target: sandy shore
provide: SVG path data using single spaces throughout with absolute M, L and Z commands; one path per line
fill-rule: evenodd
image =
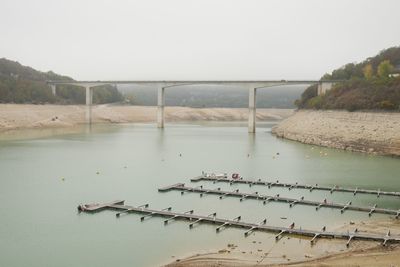
M 350 248 L 346 248 L 344 240 L 332 240 L 322 239 L 318 240 L 317 244 L 311 247 L 308 239 L 296 244 L 293 249 L 288 242 L 293 239 L 287 239 L 283 247 L 275 248 L 275 246 L 263 249 L 255 248 L 250 251 L 244 251 L 240 247 L 230 246 L 215 252 L 199 254 L 177 260 L 165 266 L 172 267 L 211 267 L 218 266 L 222 267 L 251 266 L 295 266 L 297 267 L 316 266 L 400 266 L 400 245 L 394 244 L 384 247 L 375 242 L 355 241 L 351 244 Z M 351 231 L 357 228 L 362 232 L 376 233 L 385 234 L 390 227 L 392 235 L 400 235 L 400 221 L 393 219 L 383 221 L 371 221 L 367 223 L 361 221 L 354 224 L 341 225 L 336 228 L 337 231 Z
M 64 127 L 74 126 L 85 123 L 85 106 L 81 105 L 39 105 L 17 104 L 0 104 L 0 130 L 9 130 L 29 128 Z M 165 107 L 165 116 L 166 122 L 191 121 L 247 121 L 248 110 L 243 108 L 198 108 L 176 107 Z M 98 105 L 93 107 L 92 111 L 94 123 L 124 123 L 139 122 L 143 123 L 152 122 L 156 122 L 157 107 L 144 106 L 129 106 L 107 105 Z M 257 109 L 257 119 L 262 121 L 273 120 L 280 120 L 289 116 L 294 112 L 290 109 Z
M 400 113 L 376 112 L 358 112 L 336 111 L 320 111 L 300 110 L 290 117 L 286 119 L 272 129 L 272 131 L 276 136 L 305 143 L 353 151 L 371 153 L 385 155 L 400 156 Z

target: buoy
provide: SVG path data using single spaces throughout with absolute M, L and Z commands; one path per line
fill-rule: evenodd
M 99 175 L 100 173 L 101 172 L 97 171 L 96 174 Z

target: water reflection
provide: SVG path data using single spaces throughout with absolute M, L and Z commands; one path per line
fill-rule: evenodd
M 154 124 L 132 125 L 93 125 L 88 133 L 86 128 L 51 129 L 49 138 L 34 131 L 39 138 L 20 141 L 3 139 L 0 151 L 0 266 L 144 266 L 158 266 L 162 263 L 172 260 L 171 256 L 189 255 L 197 252 L 224 248 L 229 243 L 235 243 L 247 251 L 255 246 L 252 240 L 262 241 L 262 249 L 274 247 L 277 255 L 289 247 L 300 254 L 299 240 L 293 238 L 282 243 L 275 244 L 273 235 L 259 233 L 246 239 L 240 229 L 224 231 L 217 236 L 214 225 L 202 225 L 191 231 L 186 223 L 180 221 L 164 227 L 161 220 L 154 218 L 145 222 L 140 222 L 139 216 L 132 215 L 116 220 L 114 212 L 76 215 L 76 207 L 79 203 L 104 202 L 125 198 L 127 204 L 136 205 L 147 203 L 157 210 L 171 205 L 175 211 L 195 210 L 199 214 L 217 213 L 220 218 L 232 218 L 242 214 L 244 221 L 257 222 L 266 217 L 271 225 L 287 225 L 293 221 L 304 228 L 319 229 L 325 224 L 331 229 L 339 224 L 359 219 L 367 221 L 388 216 L 374 215 L 370 218 L 364 214 L 349 211 L 342 214 L 336 210 L 324 209 L 317 211 L 313 208 L 297 206 L 292 208 L 282 203 L 270 203 L 264 206 L 258 201 L 248 200 L 241 202 L 233 198 L 220 199 L 210 195 L 200 198 L 198 194 L 180 194 L 176 192 L 161 194 L 157 191 L 158 187 L 181 182 L 194 186 L 201 184 L 190 183 L 189 178 L 200 174 L 202 170 L 213 171 L 238 172 L 249 178 L 277 179 L 290 182 L 348 185 L 352 187 L 377 188 L 384 190 L 400 190 L 398 179 L 400 168 L 398 159 L 379 157 L 370 158 L 360 154 L 328 149 L 313 149 L 309 146 L 276 138 L 268 133 L 269 128 L 259 125 L 256 135 L 248 135 L 246 125 L 222 124 L 218 127 L 203 125 L 168 124 L 165 129 L 157 129 Z M 243 192 L 258 192 L 262 194 L 286 196 L 320 201 L 325 198 L 335 202 L 344 203 L 351 201 L 356 205 L 371 205 L 377 203 L 378 207 L 399 208 L 398 199 L 338 193 L 330 194 L 305 190 L 291 190 L 258 186 L 215 184 L 203 182 L 205 188 L 219 187 L 223 190 L 239 189 Z M 315 246 L 316 251 L 327 247 Z M 42 257 L 43 251 L 47 251 L 46 258 Z M 23 250 L 24 257 L 18 257 Z

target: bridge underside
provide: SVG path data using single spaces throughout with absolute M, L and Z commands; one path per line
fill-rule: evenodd
M 266 88 L 275 86 L 301 84 L 307 85 L 314 84 L 318 84 L 318 94 L 323 94 L 332 87 L 332 84 L 340 81 L 325 81 L 307 80 L 291 81 L 282 80 L 278 81 L 83 81 L 75 82 L 53 81 L 49 81 L 48 83 L 51 88 L 53 94 L 56 95 L 56 85 L 73 85 L 83 87 L 85 88 L 86 96 L 86 122 L 91 125 L 92 121 L 93 89 L 94 91 L 96 86 L 107 85 L 127 84 L 146 85 L 158 88 L 157 99 L 157 128 L 164 128 L 165 120 L 164 112 L 165 102 L 165 89 L 167 88 L 188 85 L 223 85 L 242 86 L 248 88 L 249 93 L 248 132 L 251 133 L 255 133 L 256 129 L 256 93 L 257 89 Z

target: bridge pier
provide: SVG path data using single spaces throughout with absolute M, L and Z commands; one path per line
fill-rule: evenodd
M 92 123 L 92 112 L 93 94 L 93 88 L 89 86 L 87 86 L 85 87 L 86 95 L 86 112 L 85 117 L 87 125 Z
M 157 103 L 157 127 L 160 128 L 164 128 L 164 114 L 165 96 L 164 92 L 166 88 L 161 85 L 158 86 Z
M 249 104 L 248 123 L 248 132 L 251 133 L 255 133 L 256 129 L 256 88 L 254 87 L 250 87 L 249 90 Z
M 50 87 L 53 95 L 56 96 L 56 85 L 55 84 L 51 84 Z
M 323 95 L 329 90 L 332 88 L 333 83 L 329 82 L 319 82 L 318 85 L 317 94 L 318 96 Z

